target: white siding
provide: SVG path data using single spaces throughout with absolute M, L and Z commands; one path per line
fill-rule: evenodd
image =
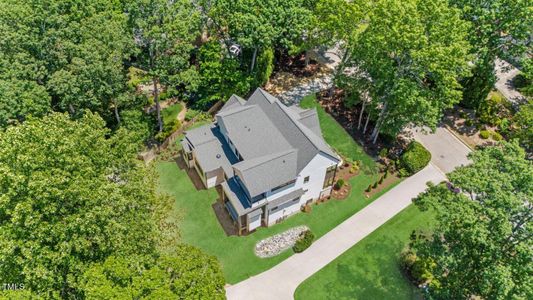
M 294 202 L 293 203 L 290 199 L 288 203 L 281 204 L 277 209 L 273 210 L 269 210 L 268 225 L 269 226 L 273 225 L 275 224 L 277 220 L 284 218 L 282 217 L 287 217 L 300 211 L 300 205 L 298 201 Z
M 249 219 L 249 231 L 251 231 L 261 226 L 261 215 L 258 215 Z
M 305 204 L 307 200 L 313 199 L 314 200 L 318 199 L 323 188 L 324 181 L 327 168 L 338 164 L 328 156 L 324 154 L 320 153 L 316 155 L 300 173 L 297 178 L 296 184 L 296 188 L 301 188 L 308 191 L 301 197 L 300 203 L 301 205 Z M 309 182 L 304 183 L 304 179 L 309 175 Z
M 215 174 L 215 176 L 208 178 L 207 178 L 206 182 L 206 186 L 207 188 L 211 188 L 215 186 L 217 181 L 217 177 Z

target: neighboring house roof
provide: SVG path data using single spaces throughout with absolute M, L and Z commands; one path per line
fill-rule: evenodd
M 231 142 L 242 157 L 242 162 L 232 163 L 236 171 L 252 197 L 272 189 L 295 178 L 300 172 L 318 153 L 322 153 L 334 160 L 341 160 L 323 139 L 316 109 L 303 109 L 296 106 L 287 107 L 276 98 L 263 90 L 259 88 L 246 101 L 236 95 L 232 95 L 216 116 L 218 126 L 226 131 Z M 186 136 L 194 149 L 208 140 L 207 129 L 201 127 L 187 132 Z M 218 139 L 221 144 L 227 144 L 224 138 Z M 212 159 L 212 152 L 205 156 Z M 222 147 L 217 142 L 218 148 Z

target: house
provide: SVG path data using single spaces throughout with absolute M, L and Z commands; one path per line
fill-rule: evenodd
M 316 109 L 302 109 L 297 106 L 286 106 L 273 96 L 259 88 L 250 97 L 247 101 L 235 95 L 230 98 L 216 115 L 214 123 L 186 131 L 184 138 L 181 142 L 183 147 L 182 155 L 188 167 L 196 169 L 204 184 L 208 188 L 219 186 L 220 198 L 237 226 L 239 234 L 250 232 L 261 226 L 270 226 L 299 211 L 305 205 L 330 195 L 340 158 L 323 139 Z

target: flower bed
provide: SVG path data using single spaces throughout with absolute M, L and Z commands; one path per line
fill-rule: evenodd
M 295 243 L 298 239 L 301 233 L 310 229 L 306 226 L 299 226 L 290 229 L 286 231 L 268 238 L 262 240 L 257 243 L 254 250 L 255 254 L 259 257 L 264 258 L 271 257 L 275 256 L 288 249 L 294 246 Z

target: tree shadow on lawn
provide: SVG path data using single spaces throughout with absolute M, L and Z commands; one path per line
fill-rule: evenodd
M 355 256 L 349 256 L 341 257 L 339 263 L 334 265 L 335 271 L 330 281 L 326 284 L 324 289 L 328 299 L 401 299 L 405 298 L 410 299 L 418 298 L 417 292 L 410 284 L 401 271 L 399 264 L 399 255 L 405 244 L 397 240 L 393 241 L 386 237 L 381 237 L 373 242 L 364 244 L 364 247 L 359 247 L 358 252 Z M 397 253 L 397 255 L 390 255 L 390 253 Z M 355 261 L 348 259 L 356 259 Z

